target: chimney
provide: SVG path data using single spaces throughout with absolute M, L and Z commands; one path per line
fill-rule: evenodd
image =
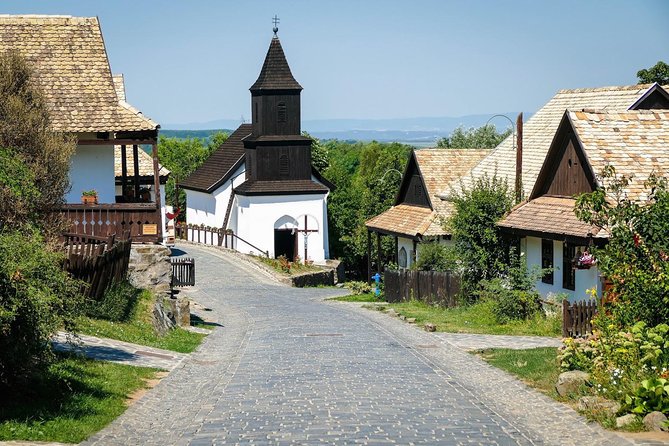
M 522 112 L 517 116 L 516 127 L 517 127 L 516 134 L 517 141 L 516 148 L 517 146 L 516 155 L 516 166 L 515 187 L 516 201 L 519 202 L 522 200 L 523 195 L 522 172 L 522 157 L 523 125 L 523 114 Z

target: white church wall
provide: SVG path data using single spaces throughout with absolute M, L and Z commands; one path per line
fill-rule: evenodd
M 236 235 L 258 247 L 254 248 L 240 241 L 235 248 L 241 252 L 259 254 L 259 250 L 268 251 L 270 256 L 274 258 L 274 237 L 275 223 L 286 215 L 291 218 L 279 221 L 286 229 L 290 229 L 290 219 L 297 220 L 298 229 L 303 229 L 304 223 L 304 215 L 309 216 L 310 226 L 314 221 L 318 226 L 318 233 L 311 233 L 308 237 L 308 259 L 318 263 L 323 263 L 328 253 L 325 244 L 327 240 L 327 232 L 326 206 L 327 194 L 306 194 L 302 195 L 248 196 L 237 196 L 237 225 Z M 297 253 L 302 259 L 304 256 L 304 236 L 301 232 L 297 234 Z
M 114 149 L 113 145 L 106 146 L 94 145 L 79 145 L 71 158 L 70 167 L 70 176 L 71 188 L 65 197 L 66 203 L 80 203 L 82 191 L 93 189 L 97 190 L 99 203 L 115 203 L 115 182 L 114 159 Z

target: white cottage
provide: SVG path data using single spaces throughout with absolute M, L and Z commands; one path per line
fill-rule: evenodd
M 412 151 L 404 173 L 394 205 L 386 211 L 370 219 L 365 223 L 368 230 L 369 260 L 368 271 L 371 276 L 371 263 L 373 255 L 371 253 L 371 234 L 375 232 L 377 239 L 377 271 L 382 271 L 382 259 L 378 256 L 381 235 L 394 237 L 395 245 L 395 261 L 400 268 L 409 268 L 420 256 L 420 242 L 431 241 L 447 244 L 450 240 L 450 232 L 444 228 L 444 221 L 450 217 L 452 212 L 452 203 L 441 199 L 438 195 L 446 191 L 448 186 L 467 172 L 492 151 L 484 149 L 422 149 Z
M 201 167 L 180 184 L 187 194 L 186 218 L 188 225 L 187 238 L 192 241 L 204 240 L 199 227 L 222 228 L 232 233 L 231 247 L 241 252 L 259 254 L 264 253 L 272 257 L 284 256 L 290 259 L 300 258 L 322 264 L 329 257 L 327 215 L 327 198 L 332 185 L 311 167 L 311 140 L 301 135 L 300 122 L 300 95 L 302 88 L 292 75 L 279 40 L 276 34 L 271 43 L 258 79 L 250 88 L 252 99 L 252 123 L 241 125 L 210 157 Z M 222 244 L 215 233 L 207 242 Z
M 625 193 L 629 199 L 641 202 L 645 200 L 644 183 L 651 173 L 663 176 L 669 175 L 669 113 L 662 110 L 631 110 L 620 112 L 586 110 L 566 111 L 556 133 L 529 199 L 515 207 L 499 224 L 503 231 L 521 238 L 521 250 L 525 255 L 529 266 L 535 265 L 553 269 L 536 283 L 540 293 L 566 293 L 572 301 L 588 299 L 587 290 L 594 288 L 601 295 L 602 283 L 597 266 L 579 261 L 590 246 L 605 244 L 608 236 L 606 229 L 592 226 L 579 221 L 574 214 L 575 196 L 581 193 L 591 192 L 601 185 L 598 175 L 606 165 L 612 165 L 618 174 L 634 178 Z
M 96 17 L 49 16 L 36 15 L 0 15 L 0 52 L 17 51 L 33 66 L 35 80 L 42 89 L 49 109 L 53 130 L 73 135 L 77 141 L 76 151 L 72 157 L 69 177 L 71 188 L 60 211 L 70 223 L 70 232 L 94 236 L 121 235 L 128 232 L 135 242 L 160 242 L 162 233 L 161 213 L 161 195 L 154 192 L 160 189 L 156 145 L 159 125 L 126 102 L 122 82 L 114 83 L 99 22 Z M 152 147 L 152 155 L 147 155 L 145 174 L 140 173 L 139 169 L 142 144 Z M 82 191 L 97 190 L 96 203 L 82 203 Z M 124 160 L 118 175 L 115 171 L 115 146 L 119 147 L 119 157 Z M 143 186 L 153 192 L 143 200 L 139 195 Z M 125 197 L 117 192 L 117 176 L 122 190 L 129 190 Z

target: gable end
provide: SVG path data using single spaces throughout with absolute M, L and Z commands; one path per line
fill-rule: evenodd
M 406 204 L 430 208 L 433 209 L 430 199 L 428 191 L 419 168 L 415 154 L 412 150 L 404 175 L 403 175 L 395 205 Z
M 656 83 L 647 90 L 628 110 L 631 110 L 669 109 L 669 93 L 658 84 Z

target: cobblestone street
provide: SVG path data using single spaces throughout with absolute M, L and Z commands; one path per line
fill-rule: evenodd
M 184 293 L 207 308 L 210 318 L 223 325 L 215 329 L 198 351 L 182 361 L 171 374 L 109 426 L 85 443 L 102 445 L 231 444 L 513 444 L 597 445 L 630 444 L 627 440 L 591 424 L 568 407 L 543 396 L 456 346 L 454 338 L 424 332 L 379 312 L 365 310 L 356 305 L 322 300 L 343 292 L 336 289 L 298 289 L 279 285 L 251 266 L 215 249 L 184 245 L 179 248 L 197 261 L 197 287 Z M 459 339 L 466 347 L 475 341 Z

